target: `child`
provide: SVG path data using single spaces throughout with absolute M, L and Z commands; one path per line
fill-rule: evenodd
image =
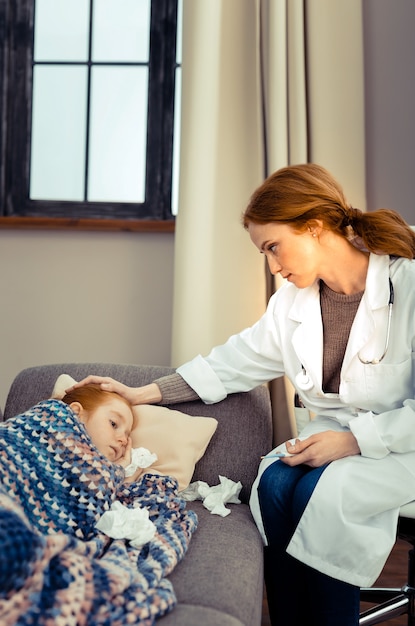
M 171 584 L 166 577 L 183 556 L 197 524 L 196 514 L 186 510 L 186 502 L 178 496 L 176 481 L 166 476 L 146 474 L 139 480 L 126 484 L 125 475 L 131 452 L 130 434 L 134 424 L 131 406 L 116 393 L 102 391 L 94 384 L 83 389 L 42 401 L 19 415 L 0 423 L 0 623 L 5 626 L 27 623 L 67 623 L 70 615 L 73 623 L 110 624 L 149 623 L 172 609 L 176 600 Z M 97 525 L 116 502 L 133 514 L 126 525 L 117 523 L 117 538 L 113 539 Z
M 134 425 L 134 416 L 130 405 L 126 400 L 116 393 L 101 390 L 99 385 L 90 384 L 84 387 L 74 389 L 63 396 L 62 401 L 68 405 L 84 425 L 93 443 L 99 451 L 111 461 L 120 465 L 125 468 L 131 463 L 131 431 Z

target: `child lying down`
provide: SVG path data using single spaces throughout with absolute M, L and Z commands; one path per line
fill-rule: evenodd
M 132 446 L 131 433 L 135 425 L 135 418 L 130 404 L 118 394 L 101 390 L 99 385 L 91 384 L 70 391 L 62 396 L 62 401 L 69 406 L 83 424 L 93 443 L 99 451 L 111 461 L 120 465 L 125 469 L 130 466 Z M 131 480 L 127 475 L 126 481 Z
M 117 394 L 86 388 L 86 394 L 41 402 L 24 413 L 0 424 L 0 623 L 5 626 L 33 623 L 42 624 L 86 623 L 90 626 L 101 624 L 150 624 L 175 607 L 176 599 L 170 582 L 165 578 L 183 557 L 197 525 L 196 514 L 185 509 L 185 502 L 178 494 L 175 478 L 146 473 L 132 483 L 125 482 L 125 469 L 131 461 L 130 433 L 134 423 L 131 406 Z M 137 548 L 127 539 L 112 539 L 97 529 L 96 524 L 115 502 L 132 509 L 145 508 L 156 529 L 153 539 Z

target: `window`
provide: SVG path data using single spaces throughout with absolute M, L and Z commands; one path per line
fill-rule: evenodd
M 179 126 L 173 110 L 179 106 L 176 86 L 180 85 L 180 57 L 176 50 L 178 15 L 178 0 L 32 0 L 0 0 L 1 76 L 1 170 L 0 175 L 2 216 L 84 219 L 142 220 L 172 220 L 173 154 L 173 130 Z

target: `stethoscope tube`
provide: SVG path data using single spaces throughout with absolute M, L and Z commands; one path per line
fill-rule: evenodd
M 377 359 L 368 360 L 362 359 L 358 352 L 358 357 L 361 363 L 368 365 L 375 365 L 380 363 L 384 358 L 386 354 L 389 347 L 390 333 L 392 314 L 394 299 L 394 290 L 392 282 L 389 276 L 389 287 L 390 293 L 388 305 L 388 319 L 386 337 L 385 343 L 384 350 L 381 356 Z

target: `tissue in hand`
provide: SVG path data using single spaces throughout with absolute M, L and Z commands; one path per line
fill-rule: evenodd
M 139 548 L 150 541 L 154 537 L 156 530 L 154 523 L 149 518 L 149 513 L 147 509 L 135 508 L 130 508 L 126 507 L 118 501 L 112 503 L 111 509 L 103 514 L 97 523 L 96 528 L 113 539 L 128 539 L 133 547 Z

